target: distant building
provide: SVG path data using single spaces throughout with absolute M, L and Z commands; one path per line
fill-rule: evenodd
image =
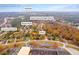
M 30 7 L 26 8 L 25 7 L 25 12 L 32 12 L 32 8 Z
M 79 26 L 79 23 L 74 23 L 74 26 Z

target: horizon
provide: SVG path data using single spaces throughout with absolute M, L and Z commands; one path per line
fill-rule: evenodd
M 79 12 L 79 11 L 31 11 L 34 12 L 47 12 L 45 13 L 50 12 L 54 12 L 61 13 L 66 12 L 73 13 L 77 12 L 75 13 Z M 11 14 L 11 12 L 18 13 L 28 13 L 24 11 L 0 11 L 0 13 L 6 13 L 10 12 Z

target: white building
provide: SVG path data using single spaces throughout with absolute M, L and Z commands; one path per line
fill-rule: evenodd
M 48 21 L 52 20 L 50 21 L 56 21 L 53 16 L 32 16 L 31 15 L 30 20 L 50 20 Z

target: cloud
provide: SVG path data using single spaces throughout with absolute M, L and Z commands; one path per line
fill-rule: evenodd
M 11 11 L 9 12 L 13 11 L 11 12 L 16 11 L 21 11 L 19 12 L 24 11 L 24 8 L 28 7 L 32 7 L 32 10 L 35 11 L 79 11 L 79 4 L 73 4 L 75 5 L 71 4 L 28 4 L 30 5 L 26 4 L 18 4 L 20 5 L 16 4 L 10 4 L 6 5 L 2 4 L 4 5 L 0 5 L 0 11 L 4 11 L 2 12 L 7 11 Z
M 79 11 L 79 7 L 78 9 L 79 5 L 75 5 L 69 4 L 71 5 L 61 5 L 51 6 L 46 9 L 49 11 Z

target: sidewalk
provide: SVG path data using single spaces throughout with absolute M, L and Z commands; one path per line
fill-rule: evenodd
M 71 53 L 69 54 L 75 55 L 79 55 L 79 51 L 75 49 L 71 48 L 64 48 L 69 52 Z
M 30 47 L 22 47 L 19 52 L 18 55 L 28 55 L 30 51 Z

